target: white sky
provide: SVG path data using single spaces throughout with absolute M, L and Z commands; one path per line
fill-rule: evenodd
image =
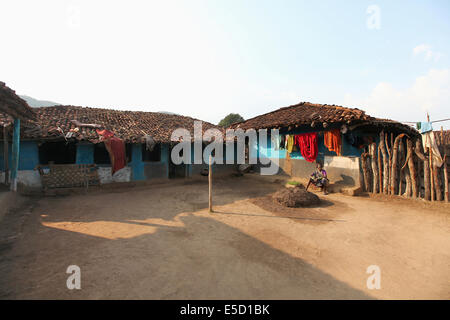
M 449 117 L 450 81 L 448 51 L 449 21 L 446 1 L 409 6 L 408 16 L 404 16 L 404 7 L 379 0 L 382 22 L 380 30 L 368 30 L 366 9 L 371 2 L 357 1 L 339 5 L 334 2 L 313 4 L 308 1 L 171 1 L 85 1 L 79 0 L 5 1 L 0 1 L 0 27 L 2 31 L 2 46 L 0 50 L 0 79 L 19 93 L 64 104 L 144 111 L 169 111 L 216 123 L 230 112 L 239 113 L 247 118 L 302 101 L 333 104 L 362 108 L 372 115 L 403 121 L 423 121 L 428 110 L 433 120 Z M 419 15 L 423 25 L 419 31 L 410 27 L 408 18 L 417 22 L 415 14 Z

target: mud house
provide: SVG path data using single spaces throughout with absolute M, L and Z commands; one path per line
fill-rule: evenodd
M 186 164 L 174 165 L 169 155 L 174 144 L 171 140 L 171 133 L 178 128 L 184 128 L 193 133 L 194 119 L 189 117 L 166 113 L 127 111 L 62 105 L 60 106 L 33 108 L 36 115 L 35 120 L 22 122 L 21 127 L 20 157 L 18 163 L 18 181 L 21 186 L 29 188 L 42 188 L 73 187 L 96 184 L 104 184 L 114 182 L 123 182 L 168 179 L 180 177 L 197 177 L 207 164 Z M 111 152 L 112 142 L 109 148 L 106 141 L 112 137 L 123 143 L 123 159 Z M 1 175 L 5 175 L 5 158 L 2 151 L 0 157 Z M 206 122 L 202 122 L 202 131 L 212 128 L 220 128 Z M 123 161 L 123 168 L 115 172 L 113 162 Z M 213 169 L 219 172 L 227 170 L 216 165 Z
M 11 190 L 16 192 L 17 186 L 19 165 L 20 145 L 20 127 L 21 121 L 28 121 L 34 119 L 35 114 L 25 101 L 16 95 L 15 91 L 6 86 L 4 82 L 0 82 L 0 112 L 2 115 L 0 122 L 3 127 L 2 133 L 3 135 L 3 144 L 8 147 L 4 147 L 1 154 L 6 161 L 3 161 L 3 180 L 6 185 L 11 181 Z M 8 140 L 11 135 L 8 131 L 12 131 L 11 146 L 9 146 Z
M 268 131 L 267 146 L 256 145 L 258 157 L 264 156 L 277 162 L 279 167 L 278 174 L 286 174 L 290 176 L 307 179 L 315 167 L 316 162 L 320 161 L 324 164 L 330 179 L 336 184 L 359 186 L 362 182 L 362 174 L 360 158 L 363 153 L 368 151 L 368 146 L 374 143 L 378 144 L 381 131 L 394 134 L 407 133 L 411 136 L 417 136 L 418 132 L 409 126 L 395 121 L 375 118 L 368 115 L 362 110 L 333 105 L 326 105 L 304 102 L 283 108 L 231 125 L 232 129 L 279 129 L 280 139 L 275 141 Z M 309 150 L 305 156 L 305 149 Z

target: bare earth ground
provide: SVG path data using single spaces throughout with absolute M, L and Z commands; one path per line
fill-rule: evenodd
M 167 184 L 80 195 L 31 199 L 23 210 L 10 212 L 0 224 L 0 298 L 113 299 L 206 299 L 368 299 L 372 298 L 393 299 L 450 299 L 450 206 L 381 196 L 371 197 L 350 197 L 339 194 L 319 195 L 325 201 L 317 208 L 283 208 L 273 203 L 268 195 L 280 188 L 282 184 L 247 176 L 216 181 L 214 187 L 215 213 L 207 213 L 207 186 L 205 182 L 186 183 L 175 181 Z M 66 268 L 74 264 L 81 268 L 81 290 L 68 290 L 66 286 Z M 366 287 L 367 269 L 371 264 L 381 267 L 381 290 L 370 290 Z

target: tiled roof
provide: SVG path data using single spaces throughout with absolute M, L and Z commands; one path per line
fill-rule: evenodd
M 23 124 L 22 138 L 29 140 L 42 140 L 63 138 L 62 132 L 58 131 L 58 127 L 61 128 L 64 134 L 78 127 L 70 120 L 77 120 L 82 123 L 87 124 L 98 124 L 103 128 L 112 131 L 117 136 L 123 139 L 127 142 L 142 142 L 142 137 L 146 135 L 151 135 L 156 142 L 170 142 L 172 131 L 178 128 L 185 128 L 193 135 L 194 118 L 183 116 L 156 112 L 124 111 L 96 108 L 72 106 L 61 106 L 57 106 L 34 108 L 37 117 L 33 123 L 29 122 Z M 95 128 L 79 127 L 79 131 L 73 133 L 72 139 L 83 140 L 87 140 L 95 143 L 99 142 L 99 137 Z M 207 122 L 202 122 L 203 131 L 212 128 L 223 130 L 219 127 Z
M 363 110 L 348 108 L 340 106 L 315 104 L 307 102 L 300 102 L 302 103 L 281 108 L 277 110 L 252 118 L 240 123 L 236 123 L 231 126 L 234 128 L 241 128 L 245 130 L 251 128 L 255 129 L 281 127 L 309 124 L 313 122 L 320 123 L 334 123 L 338 122 L 349 123 L 358 120 L 369 120 L 370 118 Z
M 15 91 L 6 86 L 6 84 L 0 81 L 0 111 L 9 115 L 15 118 L 26 119 L 31 119 L 35 116 L 32 110 L 28 105 L 27 102 L 21 98 L 17 95 L 16 95 Z
M 384 126 L 395 127 L 413 134 L 417 133 L 415 129 L 407 125 L 388 119 L 381 119 L 369 116 L 362 110 L 355 108 L 349 108 L 335 105 L 315 104 L 308 102 L 301 102 L 301 103 L 282 108 L 247 120 L 242 122 L 231 125 L 231 128 L 241 128 L 245 130 L 252 128 L 254 129 L 271 128 L 282 128 L 306 125 L 310 125 L 314 127 L 323 128 L 325 124 L 346 124 L 369 123 L 378 126 Z

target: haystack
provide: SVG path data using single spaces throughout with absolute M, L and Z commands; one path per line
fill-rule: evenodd
M 275 193 L 273 196 L 274 201 L 284 206 L 289 207 L 306 207 L 320 204 L 320 198 L 316 195 L 306 190 L 303 185 L 297 185 L 296 187 L 290 188 L 285 188 Z

